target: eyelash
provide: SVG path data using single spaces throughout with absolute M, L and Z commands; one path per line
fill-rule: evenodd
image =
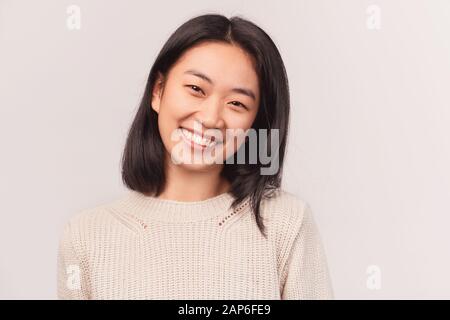
M 230 103 L 236 102 L 244 108 L 247 109 L 247 107 L 245 105 L 238 101 L 233 101 Z
M 187 87 L 188 87 L 195 92 L 198 93 L 200 92 L 204 94 L 204 91 L 199 87 L 195 85 L 187 85 Z M 235 106 L 241 106 L 246 109 L 247 109 L 246 105 L 245 105 L 242 103 L 238 101 L 233 101 L 230 103 L 237 102 L 239 105 L 238 105 L 232 104 Z M 196 90 L 193 88 L 196 88 L 200 90 Z
M 204 94 L 203 90 L 199 87 L 195 85 L 187 85 L 187 87 L 191 88 L 193 90 L 197 93 L 200 91 L 193 89 L 196 88 L 197 88 Z

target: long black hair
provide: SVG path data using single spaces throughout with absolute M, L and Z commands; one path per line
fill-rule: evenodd
M 235 208 L 248 198 L 260 232 L 266 237 L 265 228 L 260 215 L 260 204 L 262 199 L 271 197 L 277 189 L 281 188 L 282 171 L 288 132 L 290 102 L 287 76 L 283 61 L 276 46 L 269 36 L 257 25 L 241 17 L 235 16 L 230 18 L 217 14 L 207 14 L 192 18 L 180 26 L 169 38 L 159 53 L 151 69 L 140 105 L 128 134 L 122 158 L 122 180 L 129 189 L 158 196 L 164 189 L 166 176 L 164 170 L 165 149 L 158 128 L 158 115 L 150 105 L 153 88 L 160 72 L 165 77 L 181 55 L 191 47 L 205 41 L 218 41 L 237 45 L 253 57 L 260 88 L 260 105 L 252 129 L 267 129 L 267 144 L 265 148 L 272 156 L 274 151 L 270 149 L 271 129 L 279 129 L 278 171 L 271 175 L 261 175 L 260 170 L 263 166 L 259 160 L 254 164 L 246 162 L 242 164 L 235 160 L 233 164 L 225 162 L 221 175 L 229 181 L 234 199 L 231 207 Z M 248 148 L 247 140 L 241 147 Z

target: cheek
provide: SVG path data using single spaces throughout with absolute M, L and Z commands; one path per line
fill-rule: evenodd
M 234 129 L 241 129 L 245 130 L 251 128 L 256 117 L 256 114 L 255 114 L 248 112 L 239 113 L 237 112 L 229 112 L 226 116 L 225 122 L 227 123 L 227 128 Z
M 167 94 L 162 102 L 162 108 L 161 112 L 164 117 L 169 121 L 176 121 L 181 119 L 187 116 L 192 108 L 193 105 L 192 98 L 188 97 L 184 91 L 179 89 L 177 90 L 168 90 Z
M 191 108 L 189 104 L 189 99 L 186 99 L 185 95 L 181 92 L 176 90 L 171 90 L 167 88 L 164 96 L 161 102 L 161 106 L 160 111 L 158 117 L 158 125 L 160 133 L 163 143 L 169 152 L 177 142 L 172 140 L 172 135 L 175 130 L 177 130 L 182 120 L 189 116 Z
M 256 117 L 256 113 L 245 112 L 241 113 L 230 111 L 224 117 L 226 124 L 226 128 L 231 130 L 236 129 L 241 129 L 245 131 L 251 128 Z M 236 139 L 227 140 L 225 146 L 223 150 L 223 160 L 229 157 L 237 151 L 240 146 L 244 141 L 241 136 L 241 139 L 235 138 Z M 235 132 L 240 132 L 239 130 Z

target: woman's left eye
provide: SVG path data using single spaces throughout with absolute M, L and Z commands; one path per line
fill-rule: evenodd
M 245 108 L 246 110 L 247 108 L 245 105 L 238 101 L 233 101 L 229 103 L 233 104 L 235 106 L 241 106 Z

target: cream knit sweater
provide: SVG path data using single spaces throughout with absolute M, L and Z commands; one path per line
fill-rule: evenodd
M 261 212 L 268 236 L 267 240 L 262 236 L 247 202 L 235 211 L 229 209 L 233 198 L 229 192 L 203 201 L 183 202 L 149 197 L 135 191 L 128 191 L 126 195 L 112 202 L 78 212 L 66 224 L 59 241 L 58 254 L 57 294 L 59 299 L 283 299 L 334 299 L 324 248 L 309 205 L 286 190 L 278 189 L 274 197 L 261 201 Z

